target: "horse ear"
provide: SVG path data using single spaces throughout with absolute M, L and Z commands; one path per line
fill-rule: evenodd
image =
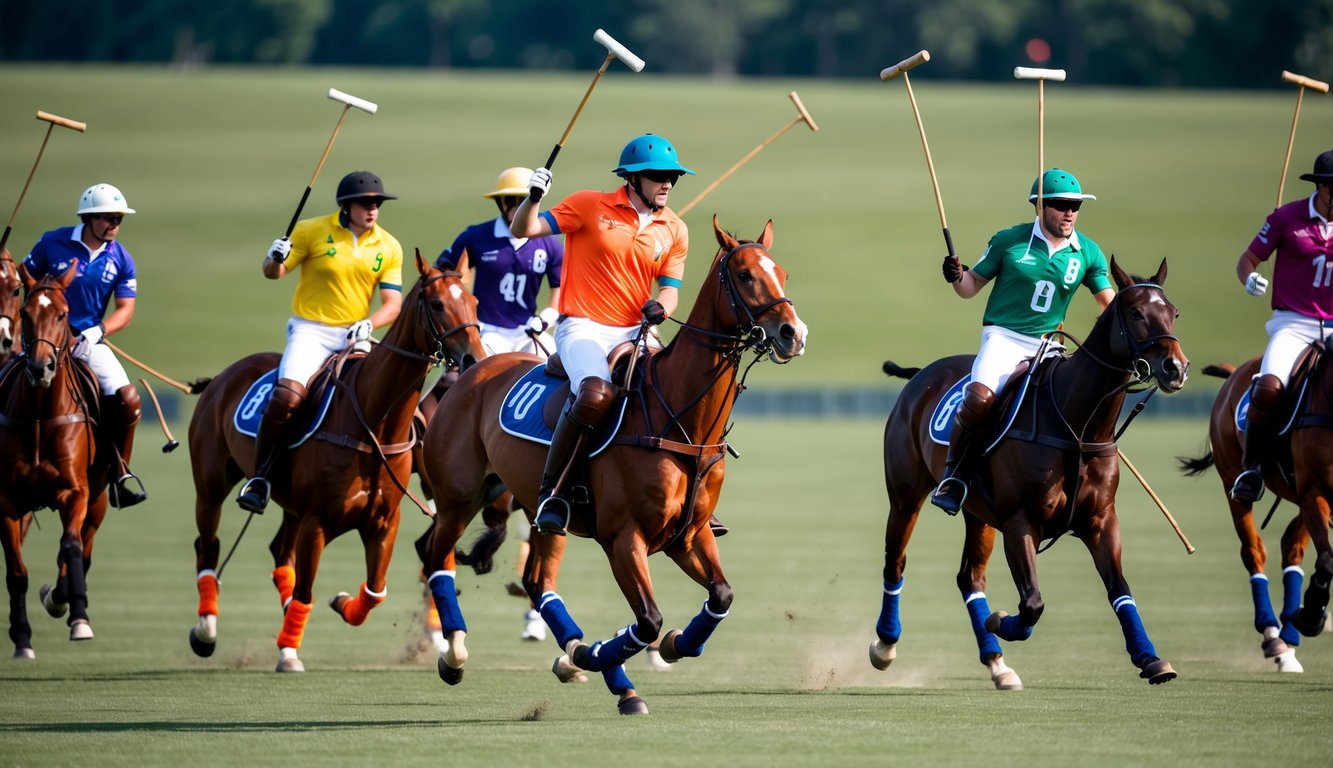
M 1123 289 L 1133 284 L 1134 281 L 1130 275 L 1119 266 L 1114 255 L 1112 255 L 1110 261 L 1110 269 L 1114 280 L 1118 288 Z
M 69 267 L 56 281 L 61 286 L 62 290 L 68 287 L 78 275 L 77 262 L 72 262 Z
M 425 276 L 429 271 L 431 267 L 424 259 L 418 246 L 415 250 L 415 256 L 417 268 L 420 275 Z
M 17 272 L 24 286 L 25 291 L 25 295 L 30 292 L 37 282 L 29 273 L 27 269 L 23 265 L 19 265 Z
M 758 241 L 765 249 L 771 248 L 772 240 L 772 231 L 773 223 L 771 219 L 769 219 Z
M 739 244 L 737 240 L 721 228 L 716 214 L 713 215 L 713 226 L 717 240 L 722 248 L 728 250 L 736 248 Z
M 1161 262 L 1159 268 L 1152 281 L 1156 285 L 1161 286 L 1165 283 L 1167 276 L 1167 259 L 1164 257 Z

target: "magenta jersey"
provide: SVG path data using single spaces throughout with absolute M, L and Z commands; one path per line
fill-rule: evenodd
M 1314 195 L 1304 200 L 1293 201 L 1274 210 L 1247 249 L 1265 262 L 1276 252 L 1270 291 L 1273 309 L 1290 311 L 1323 320 L 1333 318 L 1333 241 L 1329 241 L 1333 227 L 1314 212 Z

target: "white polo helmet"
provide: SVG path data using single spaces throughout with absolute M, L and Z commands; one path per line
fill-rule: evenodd
M 104 183 L 100 183 L 91 186 L 83 192 L 80 198 L 77 213 L 79 215 L 98 213 L 109 213 L 132 214 L 137 212 L 128 206 L 127 202 L 121 192 L 117 187 Z

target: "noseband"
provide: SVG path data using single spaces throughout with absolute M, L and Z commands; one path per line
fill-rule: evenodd
M 727 264 L 732 256 L 744 249 L 753 247 L 764 248 L 761 243 L 750 242 L 739 244 L 722 256 L 719 265 L 719 278 L 733 314 L 739 322 L 738 333 L 727 337 L 735 341 L 744 342 L 743 348 L 752 349 L 761 354 L 767 352 L 773 343 L 764 330 L 756 321 L 759 317 L 778 306 L 792 303 L 790 299 L 782 297 L 761 305 L 753 307 L 745 303 L 740 297 Z
M 417 298 L 417 310 L 420 316 L 426 318 L 424 326 L 435 343 L 435 350 L 430 355 L 422 355 L 389 345 L 383 345 L 397 353 L 410 357 L 416 357 L 427 360 L 437 367 L 448 363 L 454 367 L 461 367 L 461 361 L 453 359 L 445 349 L 445 341 L 452 336 L 469 328 L 479 328 L 479 324 L 475 322 L 462 323 L 447 329 L 437 323 L 427 304 L 426 288 L 435 282 L 450 277 L 461 278 L 461 272 L 449 271 L 422 279 Z

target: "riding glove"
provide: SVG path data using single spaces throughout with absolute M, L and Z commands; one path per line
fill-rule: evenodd
M 291 241 L 286 237 L 276 239 L 271 246 L 268 256 L 274 262 L 280 264 L 284 263 L 287 259 L 291 249 Z
M 1246 292 L 1253 296 L 1261 296 L 1266 292 L 1269 281 L 1257 272 L 1251 272 L 1247 278 L 1245 284 L 1245 288 Z
M 951 284 L 959 282 L 962 278 L 962 273 L 968 270 L 967 266 L 961 264 L 959 259 L 953 255 L 945 255 L 942 267 L 942 272 L 945 280 Z
M 643 306 L 641 311 L 645 321 L 650 325 L 659 325 L 665 321 L 667 317 L 666 311 L 662 304 L 655 299 L 649 299 Z
M 552 181 L 552 176 L 550 170 L 546 168 L 537 168 L 532 175 L 530 181 L 529 197 L 534 202 L 540 201 L 544 195 L 548 192 Z

